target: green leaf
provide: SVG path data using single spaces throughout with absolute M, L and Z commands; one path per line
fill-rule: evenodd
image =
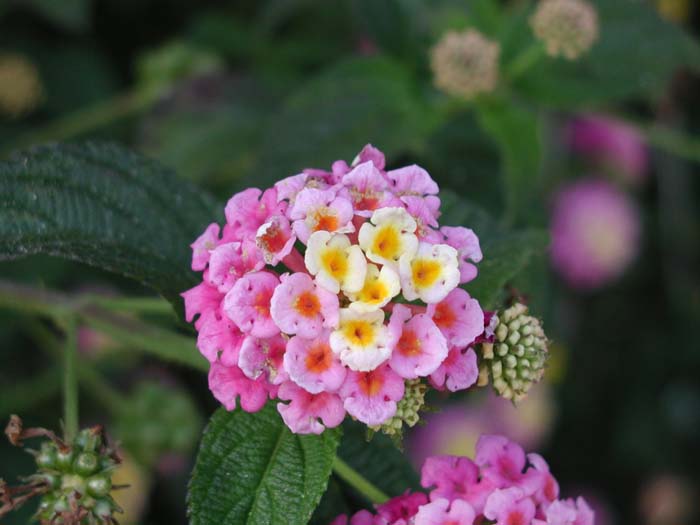
M 54 0 L 27 0 L 26 4 L 48 20 L 61 27 L 69 30 L 80 31 L 87 29 L 90 21 L 90 0 L 64 0 L 57 2 Z
M 549 106 L 564 107 L 578 107 L 635 96 L 654 96 L 660 93 L 677 70 L 682 67 L 689 67 L 695 70 L 700 69 L 700 46 L 679 27 L 662 19 L 649 2 L 641 2 L 633 0 L 595 0 L 599 15 L 600 38 L 589 53 L 577 61 L 571 62 L 561 59 L 545 59 L 515 83 L 519 91 Z M 519 20 L 504 49 L 504 56 L 527 47 L 532 40 L 531 31 L 528 25 L 528 13 L 524 13 Z
M 520 218 L 522 211 L 530 206 L 533 196 L 538 186 L 542 149 L 539 121 L 535 114 L 510 102 L 498 101 L 479 105 L 478 109 L 480 122 L 483 128 L 492 138 L 500 149 L 503 174 L 502 178 L 506 207 L 506 216 L 511 222 Z
M 217 219 L 219 213 L 209 197 L 152 161 L 114 145 L 89 143 L 84 145 L 64 145 L 41 147 L 16 155 L 9 161 L 0 164 L 0 260 L 13 259 L 33 254 L 48 254 L 84 263 L 132 278 L 155 289 L 176 304 L 181 304 L 178 294 L 197 282 L 190 268 L 190 245 L 208 223 Z
M 486 309 L 493 309 L 497 307 L 505 286 L 517 276 L 536 256 L 544 253 L 548 243 L 548 235 L 541 230 L 509 231 L 499 224 L 484 210 L 451 192 L 443 190 L 441 194 L 441 207 L 442 215 L 440 220 L 442 224 L 459 225 L 473 229 L 478 236 L 483 254 L 483 260 L 477 264 L 478 272 L 476 279 L 464 286 L 472 296 L 479 300 L 482 307 Z
M 383 434 L 375 434 L 369 442 L 366 438 L 367 426 L 347 420 L 343 426 L 344 434 L 338 454 L 344 461 L 382 491 L 391 497 L 398 496 L 410 488 L 420 490 L 420 484 L 418 475 L 406 457 L 397 448 L 394 442 L 387 436 Z
M 390 156 L 421 145 L 427 134 L 436 124 L 435 115 L 429 111 L 424 101 L 413 88 L 414 82 L 406 70 L 399 64 L 387 58 L 377 57 L 368 59 L 353 59 L 338 64 L 307 83 L 287 100 L 279 114 L 270 121 L 263 143 L 260 166 L 255 172 L 255 185 L 268 185 L 282 177 L 296 173 L 306 167 L 329 167 L 334 160 L 345 158 L 349 161 L 366 143 L 371 142 Z
M 214 414 L 204 434 L 190 484 L 188 502 L 191 525 L 258 525 L 303 525 L 309 521 L 327 486 L 340 436 L 340 430 L 327 430 L 321 435 L 294 435 L 283 423 L 273 404 L 268 404 L 261 412 L 251 414 L 238 410 L 228 413 L 222 408 Z

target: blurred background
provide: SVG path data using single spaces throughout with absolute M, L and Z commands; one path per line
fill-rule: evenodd
M 386 152 L 389 167 L 415 162 L 425 167 L 443 188 L 449 188 L 509 228 L 544 228 L 551 234 L 548 251 L 528 264 L 503 295 L 524 296 L 553 341 L 547 377 L 519 407 L 481 390 L 430 402 L 441 409 L 405 437 L 406 451 L 416 466 L 431 453 L 471 454 L 479 433 L 503 433 L 546 456 L 566 495 L 583 493 L 597 510 L 597 524 L 683 525 L 700 522 L 700 205 L 700 45 L 700 5 L 693 0 L 598 0 L 597 38 L 590 51 L 574 60 L 533 55 L 531 20 L 535 2 L 484 0 L 261 0 L 257 2 L 161 0 L 0 0 L 0 155 L 48 141 L 113 140 L 157 159 L 223 201 L 243 187 L 268 185 L 305 167 L 327 168 L 334 159 L 351 160 L 367 141 Z M 132 487 L 116 496 L 126 511 L 122 524 L 184 524 L 186 485 L 199 434 L 215 406 L 202 373 L 141 356 L 130 342 L 92 326 L 81 326 L 78 341 L 81 358 L 91 365 L 81 372 L 81 424 L 104 422 L 127 458 L 120 475 Z M 57 428 L 61 417 L 59 332 L 41 316 L 15 308 L 6 295 L 0 304 L 0 420 L 19 412 L 28 424 Z M 126 280 L 83 266 L 45 256 L 0 263 L 0 279 L 75 296 L 149 297 L 150 292 Z M 499 80 L 481 85 L 479 97 L 435 80 L 451 73 L 439 68 L 472 66 L 439 62 L 433 49 L 448 32 L 472 28 L 500 47 L 495 59 Z M 163 301 L 139 302 L 138 319 L 164 329 L 177 329 L 195 341 Z M 31 470 L 31 457 L 1 442 L 0 475 L 9 481 Z M 4 520 L 6 524 L 26 523 L 32 506 Z M 493 73 L 475 69 L 482 79 Z

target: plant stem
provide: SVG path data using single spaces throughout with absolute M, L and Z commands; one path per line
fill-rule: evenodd
M 383 503 L 389 499 L 389 497 L 336 455 L 333 466 L 333 470 L 336 475 L 355 489 L 373 503 L 378 504 Z
M 173 315 L 173 308 L 166 300 L 156 297 L 116 297 L 94 296 L 87 296 L 85 300 L 89 303 L 98 305 L 114 312 L 121 311 L 145 314 L 154 314 Z
M 71 442 L 78 432 L 79 426 L 78 410 L 79 410 L 77 369 L 77 323 L 74 314 L 63 318 L 61 324 L 65 334 L 64 351 L 64 375 L 63 379 L 64 399 L 64 426 L 65 438 L 67 442 Z

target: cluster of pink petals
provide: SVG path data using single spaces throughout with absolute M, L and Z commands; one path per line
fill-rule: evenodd
M 641 223 L 638 210 L 629 197 L 608 181 L 594 179 L 583 179 L 563 187 L 556 195 L 550 224 L 551 236 L 550 259 L 555 270 L 573 288 L 588 290 L 601 287 L 615 280 L 624 272 L 637 255 L 640 243 Z
M 367 144 L 351 165 L 337 160 L 329 171 L 309 168 L 264 190 L 251 188 L 232 196 L 225 208 L 226 225 L 211 224 L 192 245 L 192 269 L 202 273 L 202 283 L 183 293 L 186 317 L 198 330 L 197 348 L 210 363 L 209 386 L 215 397 L 229 410 L 259 411 L 269 399 L 279 399 L 278 411 L 293 433 L 316 433 L 340 424 L 347 414 L 369 425 L 380 425 L 395 415 L 407 379 L 423 378 L 436 389 L 454 391 L 472 387 L 478 376 L 476 354 L 471 347 L 484 330 L 484 315 L 477 301 L 458 285 L 474 280 L 482 255 L 477 237 L 471 229 L 439 225 L 439 188 L 427 172 L 416 165 L 386 171 L 384 153 Z
M 363 510 L 350 517 L 343 515 L 337 517 L 331 525 L 471 525 L 482 524 L 511 525 L 594 525 L 594 513 L 583 498 L 559 500 L 559 486 L 544 459 L 537 454 L 526 454 L 519 445 L 502 436 L 484 434 L 478 441 L 474 460 L 465 457 L 449 456 L 428 457 L 421 471 L 421 484 L 430 493 L 408 492 L 376 507 L 376 514 Z

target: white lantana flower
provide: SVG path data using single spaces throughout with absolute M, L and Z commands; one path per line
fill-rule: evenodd
M 318 284 L 330 292 L 338 294 L 340 290 L 346 293 L 360 292 L 364 284 L 367 267 L 367 263 L 360 247 L 352 244 L 347 236 L 342 234 L 332 234 L 326 231 L 316 231 L 309 238 L 305 255 L 305 264 L 308 271 L 315 276 Z
M 415 234 L 417 225 L 414 219 L 404 208 L 396 207 L 387 207 L 375 211 L 372 215 L 370 222 L 363 224 L 359 232 L 359 244 L 369 260 L 373 262 L 396 267 L 400 258 L 405 255 L 414 255 L 418 246 L 418 240 Z
M 459 283 L 460 279 L 458 252 L 452 247 L 445 244 L 431 244 L 421 242 L 414 256 L 405 255 L 400 258 L 399 271 L 403 296 L 410 301 L 419 299 L 428 304 L 441 302 Z
M 352 302 L 349 307 L 354 310 L 360 312 L 368 312 L 377 310 L 385 306 L 394 297 L 400 293 L 401 289 L 398 273 L 388 266 L 383 266 L 381 270 L 375 265 L 371 263 L 367 265 L 367 272 L 363 288 L 359 292 L 346 294 Z
M 340 312 L 339 328 L 332 332 L 330 336 L 330 345 L 333 352 L 339 355 L 340 361 L 354 371 L 371 371 L 389 358 L 391 351 L 388 345 L 388 330 L 384 323 L 384 312 L 379 310 L 363 313 L 344 307 Z

